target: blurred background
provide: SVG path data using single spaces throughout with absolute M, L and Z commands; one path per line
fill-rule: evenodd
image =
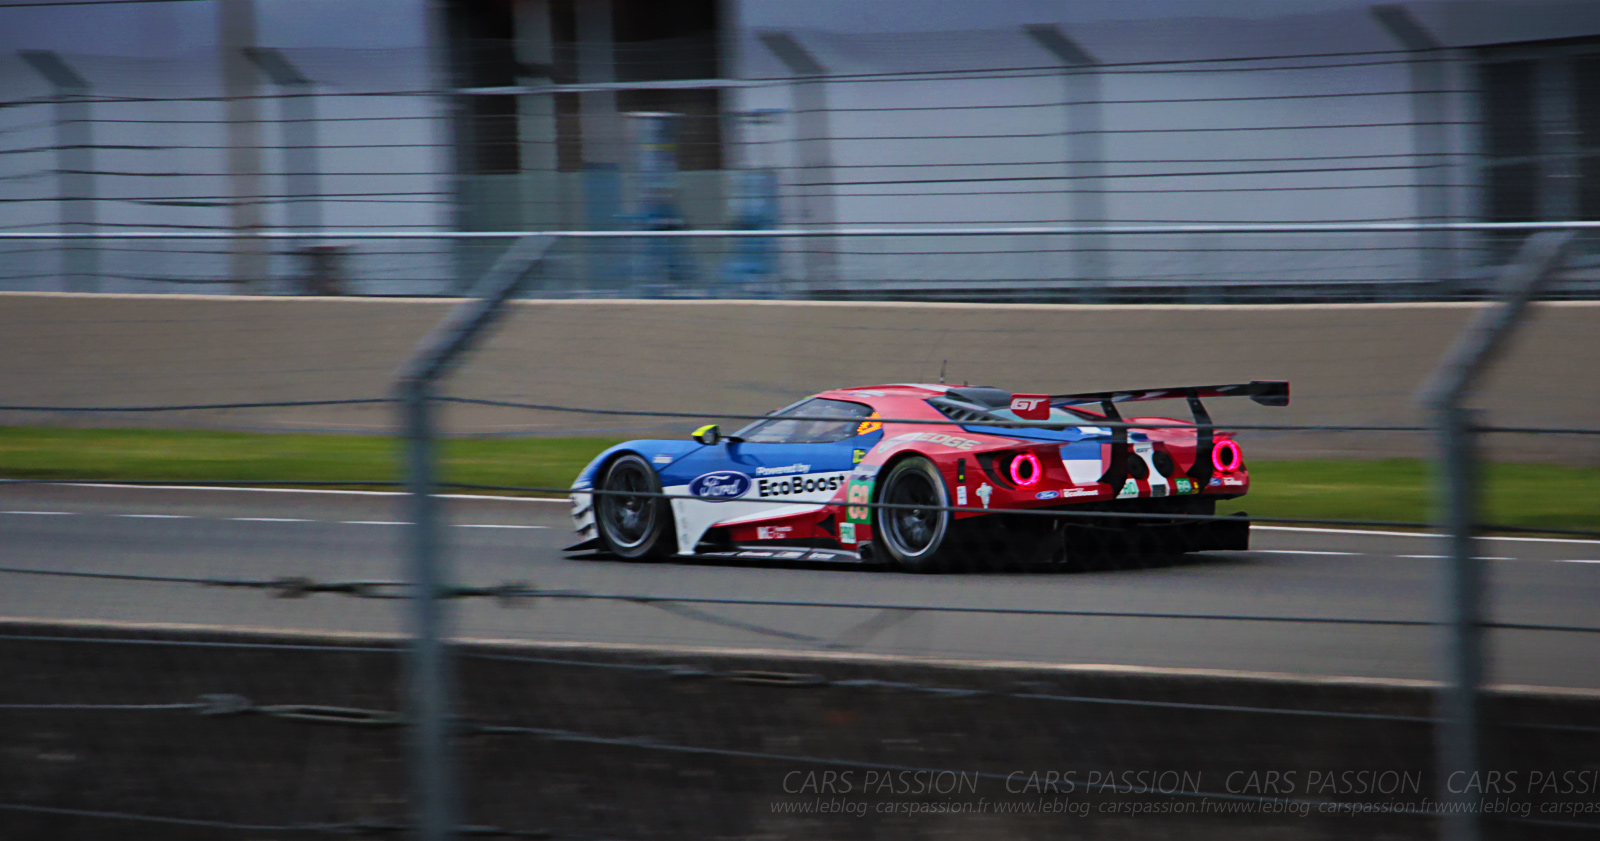
M 346 0 L 0 0 L 0 839 L 425 838 L 1580 838 L 1600 829 L 1600 137 L 1600 4 L 1587 0 Z M 984 384 L 1042 394 L 1254 381 L 1290 380 L 1289 407 L 1209 399 L 1215 423 L 1236 431 L 1253 483 L 1219 513 L 1251 512 L 1251 551 L 1172 554 L 1123 547 L 1063 568 L 973 567 L 940 577 L 746 557 L 635 563 L 573 553 L 571 483 L 591 458 L 630 438 L 675 439 L 712 420 L 728 431 L 822 389 L 895 382 Z
M 1600 21 L 1584 2 L 1172 2 L 839 2 L 415 0 L 210 0 L 206 2 L 6 3 L 0 63 L 4 230 L 328 231 L 327 239 L 73 243 L 6 241 L 0 287 L 10 290 L 395 295 L 460 295 L 507 243 L 433 239 L 361 240 L 350 233 L 831 227 L 1483 222 L 1596 219 L 1600 199 Z M 573 241 L 531 294 L 543 297 L 732 297 L 1149 302 L 1462 300 L 1479 296 L 1519 239 L 1515 233 L 1360 231 L 1347 233 L 759 239 Z M 1558 296 L 1593 297 L 1597 276 L 1587 256 L 1564 274 Z

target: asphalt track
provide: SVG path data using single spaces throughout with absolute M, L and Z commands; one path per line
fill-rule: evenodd
M 447 557 L 459 584 L 488 585 L 513 581 L 588 593 L 902 605 L 1425 621 L 1437 616 L 1440 540 L 1430 536 L 1361 531 L 1256 529 L 1250 552 L 1217 552 L 1088 572 L 913 575 L 870 569 L 688 563 L 639 564 L 568 558 L 559 548 L 571 540 L 565 501 L 448 498 Z M 543 598 L 509 607 L 486 598 L 457 601 L 456 635 L 476 639 L 733 649 L 822 650 L 934 658 L 1402 680 L 1434 680 L 1437 637 L 1433 627 L 1133 617 L 1048 616 L 896 609 L 749 606 Z M 319 581 L 394 580 L 403 577 L 406 528 L 403 499 L 394 495 L 46 485 L 0 485 L 0 567 L 226 578 L 308 577 Z M 403 603 L 325 595 L 286 600 L 263 592 L 201 586 L 0 573 L 0 619 L 394 634 L 404 629 Z M 1600 541 L 1485 539 L 1491 621 L 1600 629 Z M 1504 685 L 1600 689 L 1600 631 L 1495 630 L 1488 632 L 1489 682 Z

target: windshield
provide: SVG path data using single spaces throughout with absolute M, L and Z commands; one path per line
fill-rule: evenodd
M 866 420 L 875 414 L 869 405 L 815 397 L 774 412 L 773 419 L 758 421 L 737 432 L 735 436 L 753 443 L 832 443 L 865 433 L 877 427 Z M 824 419 L 818 420 L 786 419 L 787 415 Z

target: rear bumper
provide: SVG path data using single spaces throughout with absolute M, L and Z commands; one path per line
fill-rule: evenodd
M 1129 521 L 1123 520 L 1115 525 L 1069 527 L 1067 540 L 1081 550 L 1092 553 L 1101 552 L 1114 555 L 1146 553 L 1175 554 L 1211 551 L 1240 551 L 1249 549 L 1250 521 L 1246 516 L 1237 515 L 1215 520 L 1199 521 L 1170 521 L 1129 525 Z

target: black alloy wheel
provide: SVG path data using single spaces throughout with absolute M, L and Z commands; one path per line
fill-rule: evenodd
M 672 543 L 675 538 L 670 508 L 666 499 L 648 494 L 661 494 L 661 486 L 655 471 L 642 457 L 631 453 L 620 456 L 608 465 L 596 489 L 612 493 L 596 494 L 595 502 L 596 518 L 600 539 L 607 551 L 622 558 L 632 560 L 656 560 L 672 554 Z
M 907 571 L 926 572 L 941 569 L 946 561 L 947 536 L 950 530 L 951 512 L 940 509 L 949 507 L 949 494 L 943 479 L 931 461 L 921 456 L 913 456 L 893 464 L 881 484 L 877 502 L 901 507 L 874 509 L 875 537 L 892 564 Z

